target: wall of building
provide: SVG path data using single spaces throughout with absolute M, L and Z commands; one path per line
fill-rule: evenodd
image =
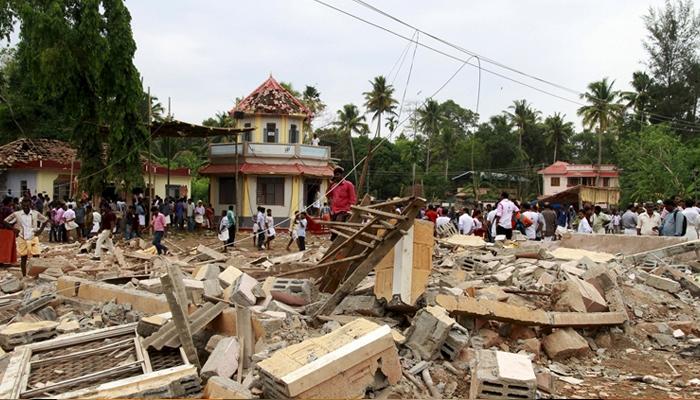
M 168 182 L 167 175 L 152 175 L 153 182 L 154 186 L 154 195 L 160 196 L 163 199 L 166 195 L 166 186 Z M 192 187 L 191 182 L 191 176 L 175 176 L 171 175 L 170 180 L 170 185 L 186 186 L 188 189 L 188 198 L 191 194 Z M 147 185 L 148 181 L 148 177 L 147 173 L 144 177 L 144 181 Z
M 33 170 L 8 170 L 6 176 L 6 181 L 4 195 L 8 195 L 12 197 L 19 197 L 21 194 L 21 181 L 27 181 L 27 189 L 33 194 L 37 194 L 37 171 Z M 53 191 L 47 193 L 51 194 Z
M 291 116 L 286 116 L 258 115 L 244 118 L 239 121 L 239 127 L 245 127 L 246 122 L 256 129 L 251 134 L 251 142 L 265 143 L 264 130 L 268 123 L 275 123 L 277 128 L 279 131 L 278 143 L 289 143 L 289 130 L 292 124 L 297 125 L 297 130 L 299 133 L 299 143 L 301 143 L 303 139 L 302 135 L 303 121 L 303 117 Z
M 543 175 L 543 194 L 547 196 L 555 194 L 567 189 L 567 178 L 563 176 L 551 175 Z M 551 177 L 559 177 L 559 186 L 551 186 Z

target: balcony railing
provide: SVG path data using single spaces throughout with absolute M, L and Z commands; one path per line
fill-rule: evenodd
M 315 146 L 298 144 L 260 143 L 245 142 L 237 145 L 229 143 L 225 143 L 211 144 L 209 153 L 211 158 L 222 157 L 231 157 L 237 154 L 247 157 L 259 157 L 286 158 L 297 157 L 307 159 L 329 160 L 331 154 L 330 147 L 326 146 Z

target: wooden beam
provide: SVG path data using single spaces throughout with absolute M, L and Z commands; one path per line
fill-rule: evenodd
M 168 301 L 173 318 L 181 344 L 187 356 L 189 362 L 196 366 L 198 370 L 202 368 L 198 358 L 196 349 L 193 342 L 190 326 L 186 309 L 187 303 L 183 280 L 182 272 L 176 267 L 166 261 L 167 275 L 161 277 L 163 291 Z
M 348 229 L 353 228 L 359 228 L 366 226 L 368 224 L 356 222 L 351 222 L 329 221 L 318 221 L 317 223 L 321 225 L 325 225 L 337 228 L 344 228 Z M 373 224 L 370 228 L 379 229 L 383 229 L 387 227 L 385 225 L 377 224 Z M 353 229 L 353 233 L 355 230 Z
M 367 207 L 357 206 L 351 206 L 353 210 L 363 212 L 372 215 L 376 216 L 380 216 L 392 219 L 403 220 L 407 220 L 407 216 L 405 215 L 388 212 L 383 211 Z
M 361 232 L 363 232 L 369 229 L 371 225 L 380 220 L 376 217 L 366 225 L 356 231 L 356 233 L 350 236 L 338 246 L 334 248 L 329 250 L 323 257 L 319 262 L 324 262 L 334 255 L 349 244 L 354 242 L 356 238 L 360 236 Z

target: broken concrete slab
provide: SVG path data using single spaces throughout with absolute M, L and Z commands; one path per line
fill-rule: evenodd
M 646 274 L 645 284 L 654 288 L 665 291 L 671 293 L 678 293 L 681 289 L 681 284 L 677 281 L 653 274 Z
M 231 379 L 218 376 L 214 376 L 208 380 L 204 390 L 204 398 L 211 399 L 250 399 L 254 398 L 253 394 L 243 385 Z
M 12 350 L 17 346 L 32 343 L 41 340 L 45 340 L 53 337 L 57 334 L 56 329 L 60 323 L 52 321 L 40 321 L 36 322 L 16 322 L 8 325 L 0 330 L 0 346 L 6 350 Z
M 385 313 L 384 307 L 380 301 L 373 295 L 371 296 L 349 296 L 345 298 L 341 302 L 336 308 L 333 314 L 360 315 L 374 317 L 383 317 Z
M 220 283 L 219 278 L 213 279 L 207 279 L 203 281 L 203 296 L 210 298 L 221 298 L 223 294 L 223 290 Z
M 205 379 L 215 376 L 229 378 L 235 373 L 238 368 L 238 359 L 240 350 L 240 346 L 236 337 L 224 337 L 219 341 L 200 371 L 200 376 Z
M 163 294 L 161 282 L 159 278 L 154 278 L 152 279 L 146 279 L 138 281 L 138 286 L 139 288 L 150 292 L 156 294 Z
M 606 301 L 601 293 L 591 283 L 574 276 L 567 276 L 567 280 L 573 282 L 581 296 L 584 304 L 586 312 L 603 312 L 608 310 Z
M 254 306 L 257 302 L 258 298 L 264 299 L 265 297 L 264 293 L 256 288 L 258 284 L 256 279 L 247 274 L 243 273 L 235 282 L 224 291 L 224 299 L 244 307 Z
M 313 338 L 277 351 L 269 358 L 258 363 L 257 367 L 259 371 L 265 398 L 362 398 L 368 388 L 376 389 L 397 383 L 401 378 L 402 374 L 397 351 L 391 333 L 389 326 L 380 326 L 364 319 L 360 318 L 324 336 Z
M 214 264 L 206 264 L 199 267 L 194 271 L 193 275 L 193 279 L 203 281 L 209 279 L 218 279 L 219 275 L 220 275 L 221 271 L 218 265 Z
M 9 277 L 0 282 L 0 290 L 4 293 L 16 293 L 22 289 L 22 284 L 20 280 L 16 277 Z
M 582 313 L 586 312 L 586 307 L 584 303 L 583 298 L 576 284 L 571 280 L 566 280 L 566 281 L 553 284 L 551 298 L 553 305 L 553 310 L 566 312 L 569 311 Z
M 200 245 L 196 248 L 197 252 L 201 253 L 209 257 L 215 261 L 225 261 L 229 258 L 228 257 L 227 255 L 210 248 L 204 245 Z
M 585 356 L 589 351 L 589 345 L 587 340 L 585 339 L 573 329 L 568 328 L 566 329 L 559 329 L 544 338 L 542 342 L 544 349 L 550 359 L 555 360 L 561 360 L 575 356 Z
M 530 360 L 527 356 L 498 351 L 484 350 L 478 350 L 476 357 L 476 361 L 472 371 L 469 399 L 473 399 L 536 398 L 537 380 Z
M 407 339 L 406 346 L 415 351 L 425 360 L 430 360 L 435 357 L 447 338 L 453 325 L 457 322 L 449 316 L 444 308 L 437 306 L 427 306 L 417 312 L 406 335 Z
M 149 314 L 157 314 L 170 311 L 164 295 L 157 295 L 152 293 L 134 289 L 126 289 L 120 286 L 69 276 L 62 276 L 57 282 L 57 292 L 64 296 L 100 302 L 107 302 L 114 299 L 117 304 L 130 303 L 134 310 Z

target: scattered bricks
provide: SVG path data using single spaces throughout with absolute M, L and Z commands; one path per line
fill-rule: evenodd
M 218 279 L 221 272 L 219 266 L 214 264 L 205 264 L 207 265 L 200 266 L 193 275 L 193 279 L 202 281 L 212 279 Z
M 214 376 L 208 380 L 204 390 L 204 398 L 211 399 L 252 399 L 253 397 L 252 393 L 243 385 L 231 379 L 225 378 L 218 376 Z
M 466 332 L 465 333 L 466 329 L 462 330 L 456 329 L 451 329 L 446 339 L 441 348 L 441 352 L 447 359 L 451 360 L 455 360 L 459 355 L 462 349 L 468 346 L 469 342 L 469 336 Z
M 214 279 L 207 279 L 203 281 L 203 293 L 205 297 L 214 298 L 220 298 L 223 294 L 223 290 L 217 277 Z
M 345 297 L 339 305 L 335 308 L 334 314 L 359 315 L 375 317 L 383 317 L 385 312 L 383 305 L 379 302 L 375 296 L 371 295 L 369 296 L 351 296 Z
M 36 341 L 49 339 L 56 335 L 56 328 L 60 323 L 52 321 L 39 321 L 37 322 L 18 322 L 10 324 L 0 330 L 0 346 L 6 350 L 11 350 L 17 346 L 32 343 Z
M 535 398 L 537 385 L 537 380 L 531 362 L 527 356 L 497 351 L 481 350 L 477 352 L 476 364 L 472 369 L 472 379 L 470 389 L 470 399 Z
M 586 312 L 603 312 L 608 310 L 607 304 L 601 293 L 592 284 L 577 277 L 569 275 L 567 275 L 567 279 L 575 284 L 577 289 L 580 294 L 584 304 Z
M 562 360 L 574 356 L 583 356 L 589 352 L 589 346 L 587 341 L 573 329 L 569 328 L 565 329 L 560 329 L 545 337 L 542 342 L 545 351 L 551 360 Z
M 230 287 L 230 297 L 224 299 L 245 307 L 252 306 L 256 304 L 258 298 L 254 291 L 258 283 L 256 279 L 247 274 L 242 274 L 232 285 L 227 288 L 227 291 Z M 225 290 L 224 297 L 227 294 Z M 262 298 L 265 297 L 263 292 Z
M 238 368 L 238 360 L 240 349 L 237 337 L 225 337 L 218 342 L 214 350 L 210 355 L 200 372 L 200 376 L 206 380 L 214 376 L 229 378 L 235 373 Z
M 139 288 L 150 292 L 156 294 L 163 294 L 161 281 L 158 277 L 153 279 L 147 279 L 138 281 L 138 286 Z
M 220 280 L 222 287 L 226 288 L 233 285 L 239 277 L 243 275 L 243 272 L 233 266 L 229 266 L 222 272 L 218 275 L 218 279 Z
M 302 305 L 313 303 L 318 296 L 318 291 L 316 287 L 310 279 L 293 279 L 275 278 L 270 289 L 273 298 L 278 299 L 275 296 L 276 293 L 283 292 L 302 299 L 304 303 Z
M 671 293 L 676 293 L 680 291 L 681 287 L 680 283 L 670 279 L 656 275 L 652 274 L 648 274 L 645 280 L 645 284 L 654 288 L 665 291 Z
M 428 360 L 432 359 L 443 344 L 449 334 L 452 327 L 456 321 L 450 317 L 444 308 L 437 306 L 428 306 L 418 311 L 413 319 L 407 334 L 407 339 L 406 346 L 415 351 L 424 359 Z
M 18 278 L 14 277 L 10 277 L 0 282 L 0 290 L 3 292 L 8 294 L 17 292 L 21 290 L 22 286 L 21 282 Z
M 553 285 L 552 290 L 551 298 L 554 310 L 565 312 L 570 311 L 584 313 L 586 312 L 586 307 L 584 303 L 583 298 L 576 284 L 571 279 L 564 282 L 559 282 Z

